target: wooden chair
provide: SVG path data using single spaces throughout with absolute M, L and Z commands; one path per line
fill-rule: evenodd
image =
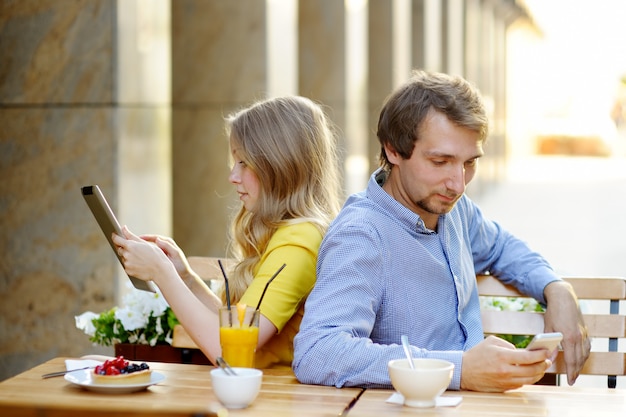
M 187 259 L 191 267 L 202 279 L 208 283 L 214 280 L 219 281 L 223 281 L 223 276 L 217 260 L 221 258 L 210 257 L 190 256 Z M 172 345 L 173 347 L 186 349 L 199 349 L 182 325 L 176 325 L 173 330 Z M 234 261 L 235 260 L 229 258 L 225 258 L 221 261 L 227 272 Z
M 572 285 L 576 294 L 580 300 L 600 300 L 609 305 L 609 314 L 584 314 L 584 318 L 590 337 L 595 339 L 602 338 L 608 339 L 608 351 L 592 351 L 581 372 L 584 375 L 607 375 L 609 388 L 616 388 L 616 376 L 626 376 L 626 352 L 618 352 L 618 339 L 626 338 L 626 315 L 620 314 L 619 309 L 620 300 L 626 300 L 626 279 L 613 277 L 607 278 L 601 277 L 585 278 L 569 277 L 563 279 Z M 531 312 L 499 311 L 483 309 L 482 314 L 483 325 L 485 334 L 533 335 L 544 331 L 543 313 Z M 479 295 L 484 296 L 509 297 L 525 297 L 514 288 L 503 284 L 493 276 L 485 275 L 477 275 Z M 549 372 L 555 374 L 565 374 L 566 370 L 561 351 Z
M 216 280 L 223 281 L 223 275 L 218 263 L 220 259 L 227 272 L 234 262 L 234 260 L 230 258 L 202 257 L 200 256 L 189 256 L 187 259 L 192 269 L 205 281 Z

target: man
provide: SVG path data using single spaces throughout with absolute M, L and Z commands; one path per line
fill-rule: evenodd
M 496 223 L 484 218 L 480 210 L 463 192 L 474 175 L 478 159 L 482 156 L 488 122 L 479 93 L 462 78 L 420 71 L 388 98 L 380 114 L 377 134 L 381 145 L 380 168 L 372 174 L 366 190 L 350 197 L 323 239 L 318 258 L 316 284 L 306 303 L 305 314 L 296 338 L 293 367 L 297 377 L 303 383 L 346 386 L 391 387 L 386 362 L 405 356 L 399 342 L 402 334 L 409 336 L 413 357 L 431 357 L 449 360 L 456 365 L 450 388 L 483 391 L 505 391 L 538 381 L 551 364 L 550 352 L 518 350 L 511 344 L 496 337 L 484 338 L 475 276 L 477 272 L 489 272 L 547 305 L 545 332 L 560 331 L 564 336 L 562 344 L 567 365 L 568 383 L 574 383 L 589 353 L 590 345 L 577 300 L 570 285 L 560 280 L 546 261 Z

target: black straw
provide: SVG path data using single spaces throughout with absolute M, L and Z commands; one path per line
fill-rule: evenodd
M 266 284 L 264 289 L 258 302 L 256 309 L 258 311 L 260 307 L 261 303 L 269 285 L 276 277 L 286 266 L 286 264 L 283 264 L 274 274 L 268 281 Z M 254 320 L 254 316 L 251 319 Z M 252 321 L 251 321 L 250 325 L 252 325 Z
M 221 271 L 223 275 L 225 288 L 225 296 L 228 310 L 229 322 L 232 327 L 232 318 L 230 308 L 231 310 L 231 303 L 229 291 L 229 285 L 227 276 L 222 263 L 220 259 L 218 259 L 218 263 L 220 267 Z

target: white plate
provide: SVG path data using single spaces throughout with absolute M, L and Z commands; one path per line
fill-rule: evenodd
M 150 381 L 142 383 L 128 384 L 123 385 L 101 384 L 94 383 L 91 378 L 90 373 L 94 371 L 90 369 L 68 373 L 63 377 L 69 382 L 82 387 L 88 390 L 95 392 L 111 394 L 121 394 L 130 393 L 143 390 L 152 385 L 157 384 L 165 380 L 165 375 L 152 371 Z

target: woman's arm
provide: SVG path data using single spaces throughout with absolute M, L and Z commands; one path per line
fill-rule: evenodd
M 145 241 L 153 243 L 162 250 L 172 263 L 181 279 L 194 295 L 206 306 L 213 312 L 217 313 L 222 304 L 221 300 L 192 268 L 189 263 L 182 249 L 171 238 L 158 235 L 142 235 L 139 237 Z
M 157 285 L 178 319 L 192 339 L 213 364 L 216 358 L 221 355 L 221 350 L 219 334 L 219 320 L 217 310 L 207 306 L 201 299 L 194 294 L 187 284 L 181 279 L 174 265 L 164 251 L 156 244 L 146 241 L 131 233 L 125 226 L 123 232 L 126 238 L 115 235 L 113 239 L 124 261 L 125 268 L 128 273 L 142 280 L 151 280 Z M 259 342 L 266 341 L 276 333 L 276 329 L 270 321 L 261 315 L 260 319 Z M 201 284 L 191 282 L 192 286 Z M 217 298 L 213 293 L 213 297 Z

